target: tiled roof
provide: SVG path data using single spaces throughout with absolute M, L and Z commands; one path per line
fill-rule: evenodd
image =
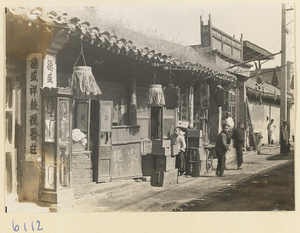
M 127 56 L 139 61 L 150 64 L 153 66 L 161 67 L 167 70 L 170 69 L 183 70 L 193 75 L 203 76 L 213 76 L 228 82 L 236 81 L 236 77 L 226 72 L 222 72 L 205 66 L 198 63 L 184 62 L 181 61 L 177 58 L 172 58 L 171 56 L 159 53 L 147 47 L 143 48 L 137 48 L 132 41 L 112 35 L 108 31 L 101 32 L 99 28 L 91 25 L 87 22 L 81 22 L 79 18 L 75 17 L 71 18 L 66 14 L 58 16 L 56 12 L 52 11 L 47 12 L 40 8 L 36 8 L 32 10 L 20 7 L 18 8 L 7 8 L 6 14 L 9 20 L 19 23 L 27 22 L 29 26 L 35 24 L 62 28 L 63 29 L 68 30 L 69 35 L 81 38 L 84 41 L 93 45 L 110 51 L 113 53 Z

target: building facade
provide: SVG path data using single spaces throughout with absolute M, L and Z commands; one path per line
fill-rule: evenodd
M 194 99 L 195 93 L 200 97 L 203 80 L 214 83 L 222 82 L 228 85 L 236 80 L 235 76 L 198 64 L 164 55 L 147 47 L 139 49 L 130 41 L 100 30 L 86 22 L 82 22 L 76 17 L 71 18 L 64 14 L 58 16 L 54 11 L 46 12 L 40 8 L 31 9 L 23 8 L 8 8 L 6 16 L 6 72 L 6 143 L 7 197 L 13 201 L 27 201 L 39 203 L 40 205 L 57 204 L 92 193 L 94 184 L 143 176 L 142 155 L 151 152 L 151 141 L 168 138 L 179 123 L 187 120 L 189 128 L 194 128 Z M 209 95 L 202 95 L 204 99 Z M 210 106 L 206 104 L 203 109 Z

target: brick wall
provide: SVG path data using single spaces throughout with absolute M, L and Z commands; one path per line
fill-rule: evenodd
M 92 173 L 92 169 L 91 154 L 88 152 L 73 152 L 72 157 L 72 170 L 71 177 L 72 185 L 74 189 L 74 194 L 75 198 L 84 196 L 84 195 L 88 194 L 92 194 L 92 180 L 93 182 Z

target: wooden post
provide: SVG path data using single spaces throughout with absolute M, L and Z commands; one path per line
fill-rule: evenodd
M 219 126 L 218 127 L 218 135 L 222 130 L 222 107 L 218 107 L 218 112 L 219 110 L 218 115 L 219 118 L 218 119 Z
M 131 80 L 131 93 L 130 104 L 130 108 L 129 117 L 130 125 L 137 125 L 137 106 L 136 89 L 136 78 L 134 74 Z
M 190 86 L 189 91 L 188 107 L 189 115 L 188 113 L 189 119 L 189 128 L 193 128 L 194 126 L 194 90 L 193 86 Z
M 281 35 L 281 70 L 280 89 L 280 124 L 279 122 L 280 127 L 282 126 L 282 122 L 287 120 L 287 86 L 286 67 L 286 8 L 284 2 L 282 5 L 282 16 Z M 280 143 L 280 145 L 282 151 L 282 146 Z
M 237 105 L 238 103 L 237 112 L 237 127 L 240 123 L 244 123 L 245 125 L 246 116 L 245 105 L 246 95 L 246 91 L 245 82 L 243 82 L 238 84 L 238 89 L 237 87 L 238 94 Z
M 280 127 L 283 121 L 287 119 L 287 86 L 286 67 L 286 9 L 285 4 L 282 4 L 282 26 L 281 31 L 282 29 L 281 36 L 281 72 L 280 89 L 280 93 L 281 97 L 280 102 Z

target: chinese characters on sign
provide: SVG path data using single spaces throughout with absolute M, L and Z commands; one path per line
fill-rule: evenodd
M 200 90 L 200 105 L 202 110 L 205 110 L 209 108 L 210 93 L 209 92 L 209 85 L 208 85 L 204 83 L 204 84 L 201 85 Z
M 26 155 L 25 159 L 28 161 L 33 161 L 41 155 L 41 101 L 40 92 L 42 73 L 42 54 L 36 53 L 30 54 L 27 58 L 27 71 L 26 76 L 27 80 L 26 85 L 26 101 L 27 105 L 26 120 Z
M 182 121 L 187 121 L 188 119 L 188 89 L 187 89 L 183 90 L 183 91 L 180 96 L 181 96 L 181 100 L 180 111 L 181 114 L 180 119 Z
M 111 101 L 101 101 L 100 104 L 100 109 L 101 107 L 100 114 L 100 121 L 101 125 L 100 125 L 102 133 L 103 132 L 109 132 L 111 131 L 112 123 L 112 110 L 113 102 Z
M 45 56 L 43 66 L 43 87 L 54 88 L 58 87 L 57 86 L 56 66 L 56 62 L 55 57 L 48 54 L 46 55 Z

